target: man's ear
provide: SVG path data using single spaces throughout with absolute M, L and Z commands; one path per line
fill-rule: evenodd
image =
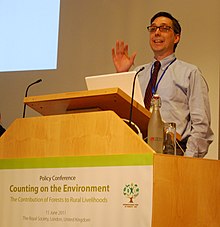
M 176 34 L 175 36 L 174 43 L 175 44 L 179 43 L 180 39 L 180 34 Z

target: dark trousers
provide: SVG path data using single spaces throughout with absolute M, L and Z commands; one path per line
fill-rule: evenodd
M 2 126 L 1 124 L 0 127 L 0 136 L 6 131 Z

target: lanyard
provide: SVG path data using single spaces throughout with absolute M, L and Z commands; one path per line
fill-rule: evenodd
M 152 88 L 152 94 L 155 94 L 157 90 L 159 84 L 161 80 L 165 74 L 170 65 L 174 63 L 176 60 L 176 58 L 173 58 L 175 59 L 171 61 L 165 69 L 158 81 L 155 86 L 155 87 Z M 152 64 L 151 71 L 151 76 L 150 81 L 152 78 L 153 70 L 153 66 Z

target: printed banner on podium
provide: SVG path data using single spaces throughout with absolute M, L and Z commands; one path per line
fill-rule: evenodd
M 48 226 L 103 227 L 103 226 L 110 227 L 114 226 L 127 227 L 151 227 L 152 205 L 152 187 L 153 181 L 152 154 L 139 155 L 135 154 L 133 155 L 123 155 L 76 157 L 49 158 L 0 160 L 0 177 L 1 181 L 0 194 L 1 205 L 0 206 L 0 227 L 18 227 L 16 226 L 28 227 L 39 226 L 44 227 Z

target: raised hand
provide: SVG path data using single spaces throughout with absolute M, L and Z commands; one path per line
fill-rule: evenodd
M 116 43 L 116 47 L 114 48 L 112 48 L 112 56 L 113 62 L 115 66 L 117 72 L 124 72 L 129 71 L 129 70 L 134 63 L 134 60 L 136 56 L 136 52 L 134 52 L 129 58 L 128 51 L 128 47 L 127 43 L 125 46 L 124 41 L 118 41 L 117 39 Z

